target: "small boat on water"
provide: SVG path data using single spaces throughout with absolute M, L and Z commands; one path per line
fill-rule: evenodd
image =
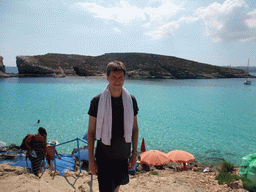
M 250 81 L 248 77 L 247 77 L 245 81 L 244 82 L 245 85 L 251 85 L 252 82 Z M 249 59 L 248 59 L 247 71 L 249 74 Z
M 244 82 L 245 85 L 251 85 L 251 81 L 247 78 Z

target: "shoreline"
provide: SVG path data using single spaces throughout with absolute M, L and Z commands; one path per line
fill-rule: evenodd
M 30 78 L 30 77 L 34 78 L 38 78 L 42 77 L 42 78 L 46 77 L 59 78 L 80 78 L 103 79 L 107 78 L 105 76 L 107 75 L 103 74 L 92 76 L 82 76 L 76 75 L 50 74 L 27 74 L 11 73 L 1 72 L 0 70 L 0 78 Z M 153 79 L 151 80 L 158 79 L 162 79 L 183 80 L 192 79 L 194 80 L 199 79 L 197 80 L 204 79 L 243 79 L 246 77 L 232 77 L 210 78 L 170 78 L 163 77 L 147 76 L 132 76 L 128 77 L 127 75 L 126 79 L 133 80 L 140 80 Z M 252 76 L 248 77 L 253 79 L 256 78 L 256 76 L 251 75 Z
M 5 148 L 0 149 L 1 154 L 0 155 L 0 161 L 3 160 L 8 160 L 15 159 L 15 157 L 18 153 L 20 149 L 18 148 L 20 147 L 15 144 L 11 144 Z M 194 167 L 194 164 L 196 164 L 200 167 L 208 167 L 212 168 L 215 167 L 219 167 L 222 163 L 226 161 L 227 160 L 219 158 L 215 158 L 219 160 L 217 161 L 209 160 L 205 160 L 197 158 L 197 156 L 195 156 L 195 161 L 189 163 L 192 168 Z M 60 149 L 59 151 L 57 147 L 56 149 L 58 150 L 59 154 L 71 155 L 77 152 L 77 148 L 74 148 L 70 150 L 72 152 L 68 153 L 62 152 Z M 175 166 L 179 165 L 180 163 L 167 162 L 164 166 L 165 167 L 170 168 L 174 166 L 175 163 Z M 80 150 L 87 149 L 87 146 L 88 145 L 84 144 L 80 146 Z M 137 156 L 137 161 L 139 161 L 139 155 L 143 153 L 139 151 L 138 155 Z M 234 164 L 235 167 L 239 167 L 239 165 L 236 165 Z M 7 152 L 5 153 L 7 153 L 6 155 L 2 154 L 3 153 Z M 229 162 L 228 160 L 227 162 Z M 9 152 L 9 155 L 8 153 Z
M 218 166 L 221 164 L 225 161 L 227 162 L 231 162 L 235 167 L 239 167 L 242 161 L 242 157 L 240 158 L 240 162 L 238 163 L 237 164 L 229 160 L 227 160 L 220 155 L 221 156 L 207 156 L 206 158 L 205 154 L 208 151 L 197 154 L 195 154 L 191 153 L 195 156 L 195 160 L 193 164 L 197 163 L 199 165 L 207 167 L 213 167 Z M 57 147 L 56 149 L 58 150 L 59 154 L 62 154 L 71 155 L 75 153 L 77 149 L 75 148 L 64 148 L 67 150 L 65 151 Z M 0 152 L 4 152 L 11 151 L 9 152 L 15 151 L 19 151 L 19 146 L 16 146 L 18 145 L 12 143 L 5 149 L 7 150 L 1 150 L 0 148 Z M 83 149 L 87 149 L 87 144 L 83 143 L 80 146 L 80 150 Z M 10 153 L 10 156 L 13 156 L 13 158 L 19 153 Z M 159 150 L 161 151 L 167 154 L 167 153 L 172 150 L 168 150 L 168 152 L 164 152 L 165 151 Z M 0 154 L 0 160 L 2 159 L 3 155 Z M 140 144 L 139 143 L 138 148 L 140 148 Z M 139 154 L 143 153 L 139 151 Z M 150 150 L 155 150 L 153 149 L 147 149 Z M 191 151 L 186 151 L 189 152 Z M 201 157 L 198 157 L 199 156 Z
M 201 155 L 199 154 L 192 154 L 195 156 L 195 160 L 194 163 L 196 163 L 199 165 L 205 166 L 208 167 L 210 166 L 211 167 L 217 166 L 221 164 L 225 161 L 233 163 L 231 161 L 227 160 L 220 156 L 221 157 L 214 156 L 204 157 L 207 159 L 202 158 L 204 153 L 201 153 Z M 7 150 L 1 150 L 0 148 L 0 152 L 6 152 L 19 151 L 19 146 L 16 146 L 18 145 L 12 143 L 5 149 Z M 57 149 L 60 155 L 61 154 L 71 155 L 77 151 L 77 148 L 69 149 L 65 149 L 69 151 L 70 152 L 63 152 L 60 148 L 59 150 L 57 146 L 56 150 Z M 80 146 L 80 150 L 83 149 L 87 149 L 87 145 L 84 143 Z M 15 157 L 18 153 L 10 153 L 10 155 Z M 239 166 L 241 162 L 238 164 L 232 163 L 235 164 L 233 165 L 237 167 Z M 2 157 L 0 153 L 0 160 L 1 160 L 3 156 Z M 140 150 L 138 154 L 141 154 Z M 140 146 L 141 145 L 138 145 L 138 149 Z M 151 150 L 155 150 L 153 149 L 148 149 Z M 167 154 L 166 152 L 162 151 L 163 152 Z M 191 151 L 186 151 L 189 152 Z M 241 160 L 242 162 L 242 157 Z M 171 151 L 170 149 L 169 151 Z M 199 156 L 201 157 L 198 157 Z

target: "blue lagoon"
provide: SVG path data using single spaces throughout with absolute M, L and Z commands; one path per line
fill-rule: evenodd
M 216 161 L 225 159 L 239 166 L 242 157 L 250 153 L 255 153 L 255 146 L 256 102 L 255 98 L 256 92 L 255 82 L 250 86 L 245 86 L 242 79 L 212 79 L 210 80 L 127 80 L 124 85 L 137 100 L 139 108 L 138 120 L 139 126 L 139 149 L 142 138 L 144 138 L 147 150 L 156 149 L 166 152 L 177 149 L 184 150 L 194 154 L 197 161 Z M 88 118 L 87 114 L 92 97 L 100 93 L 108 82 L 104 79 L 78 78 L 9 78 L 0 80 L 0 140 L 12 144 L 20 145 L 23 137 L 29 133 L 36 133 L 39 126 L 45 127 L 48 133 L 48 141 L 55 139 L 60 143 L 77 138 L 82 138 L 88 127 Z M 59 152 L 70 153 L 76 147 L 75 143 L 67 147 L 58 149 Z M 42 120 L 40 124 L 36 123 L 38 119 Z

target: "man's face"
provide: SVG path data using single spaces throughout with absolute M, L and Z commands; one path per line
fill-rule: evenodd
M 111 71 L 109 76 L 107 76 L 107 80 L 109 81 L 110 90 L 113 91 L 119 91 L 121 90 L 124 83 L 125 75 L 124 77 L 124 72 L 122 71 Z

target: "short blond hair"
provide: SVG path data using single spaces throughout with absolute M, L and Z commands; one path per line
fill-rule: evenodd
M 124 77 L 126 72 L 126 67 L 124 65 L 121 61 L 112 61 L 108 63 L 107 68 L 107 76 L 109 76 L 112 70 L 113 71 L 123 71 L 124 73 Z

